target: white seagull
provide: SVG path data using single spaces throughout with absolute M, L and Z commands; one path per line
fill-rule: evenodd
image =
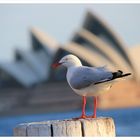
M 89 117 L 94 118 L 96 118 L 97 96 L 101 94 L 110 89 L 113 83 L 117 78 L 121 78 L 132 74 L 130 73 L 122 74 L 124 73 L 120 70 L 119 70 L 116 72 L 112 72 L 108 70 L 104 67 L 93 67 L 83 66 L 79 58 L 71 54 L 64 56 L 60 61 L 52 65 L 55 68 L 61 65 L 66 67 L 67 69 L 67 73 L 66 75 L 67 81 L 70 86 L 74 92 L 83 97 L 82 111 L 82 115 L 77 119 L 83 118 L 82 119 Z M 94 111 L 92 116 L 86 116 L 85 110 L 86 104 L 86 97 L 89 96 L 94 97 Z

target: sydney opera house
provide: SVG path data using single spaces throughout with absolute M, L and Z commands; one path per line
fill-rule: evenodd
M 71 92 L 73 92 L 69 87 L 66 82 L 65 75 L 66 70 L 63 68 L 59 68 L 56 70 L 52 69 L 51 65 L 65 55 L 71 53 L 79 57 L 84 65 L 93 66 L 105 66 L 112 71 L 120 69 L 126 72 L 131 72 L 132 74 L 129 79 L 116 82 L 112 88 L 109 92 L 109 94 L 103 95 L 99 97 L 99 108 L 110 108 L 123 107 L 140 106 L 140 90 L 139 86 L 140 76 L 140 67 L 138 62 L 140 49 L 140 46 L 132 47 L 128 47 L 123 41 L 120 36 L 118 36 L 115 30 L 111 28 L 109 24 L 100 17 L 92 12 L 88 11 L 85 17 L 82 27 L 76 31 L 71 39 L 68 43 L 64 44 L 59 43 L 52 37 L 40 30 L 36 27 L 30 29 L 30 34 L 32 45 L 29 51 L 24 51 L 20 49 L 15 49 L 14 57 L 14 61 L 6 63 L 0 63 L 0 89 L 1 93 L 0 98 L 0 114 L 24 113 L 50 111 L 77 109 L 81 108 L 81 98 Z M 71 106 L 68 104 L 71 103 Z

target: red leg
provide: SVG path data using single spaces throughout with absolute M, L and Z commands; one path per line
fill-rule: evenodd
M 82 109 L 82 113 L 81 118 L 86 118 L 85 110 L 86 104 L 86 97 L 84 95 L 83 98 Z
M 97 97 L 94 97 L 93 101 L 94 99 L 94 113 L 92 117 L 92 118 L 96 118 L 96 114 L 97 106 Z
M 86 98 L 87 97 L 83 96 L 82 107 L 82 115 L 81 116 L 77 118 L 73 118 L 74 120 L 81 119 L 85 119 L 86 117 L 85 109 L 86 105 Z

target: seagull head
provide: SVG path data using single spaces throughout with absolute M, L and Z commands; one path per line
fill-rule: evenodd
M 76 55 L 68 54 L 70 55 L 67 55 L 60 59 L 61 60 L 57 63 L 53 64 L 54 69 L 55 68 L 61 65 L 64 66 L 68 68 L 74 66 L 82 66 L 82 64 L 78 57 L 74 56 Z

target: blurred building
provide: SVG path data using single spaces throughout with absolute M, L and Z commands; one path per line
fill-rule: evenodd
M 80 97 L 74 94 L 67 84 L 65 79 L 66 69 L 62 68 L 55 70 L 51 68 L 52 63 L 58 60 L 67 54 L 73 54 L 79 57 L 84 65 L 93 66 L 102 66 L 106 65 L 108 69 L 114 71 L 120 69 L 126 72 L 131 72 L 132 74 L 130 81 L 117 83 L 111 91 L 110 95 L 104 95 L 100 97 L 99 107 L 102 108 L 120 107 L 129 106 L 139 106 L 139 98 L 133 96 L 134 99 L 137 98 L 137 102 L 135 103 L 129 104 L 124 101 L 130 94 L 125 91 L 130 91 L 130 88 L 134 93 L 135 89 L 139 89 L 137 84 L 140 79 L 140 68 L 138 64 L 140 46 L 130 49 L 124 44 L 122 40 L 110 26 L 101 18 L 93 13 L 88 11 L 86 16 L 82 28 L 76 31 L 72 39 L 68 43 L 63 45 L 59 43 L 45 33 L 36 28 L 32 28 L 30 31 L 32 45 L 29 51 L 25 51 L 18 49 L 15 50 L 15 58 L 13 62 L 5 63 L 0 63 L 0 86 L 1 94 L 0 103 L 1 105 L 0 110 L 0 114 L 27 113 L 49 111 L 65 110 L 72 109 L 76 109 L 80 108 Z M 122 98 L 121 103 L 117 101 L 121 98 Z M 115 91 L 120 93 L 112 94 Z M 114 106 L 110 106 L 112 103 L 113 100 Z M 138 97 L 140 93 L 136 93 Z M 103 102 L 103 98 L 107 99 Z M 120 97 L 124 96 L 125 98 Z M 125 86 L 125 90 L 123 89 Z
M 2 88 L 6 87 L 7 89 L 10 85 L 10 87 L 17 87 L 21 86 L 25 88 L 29 88 L 33 86 L 41 83 L 48 80 L 49 79 L 50 67 L 52 60 L 53 57 L 57 50 L 58 46 L 58 45 L 55 40 L 51 38 L 42 32 L 35 28 L 32 28 L 30 32 L 31 35 L 32 47 L 29 51 L 24 51 L 20 49 L 16 49 L 15 52 L 15 61 L 13 62 L 5 63 L 1 63 L 0 66 L 1 76 L 0 74 L 1 83 L 0 87 Z

